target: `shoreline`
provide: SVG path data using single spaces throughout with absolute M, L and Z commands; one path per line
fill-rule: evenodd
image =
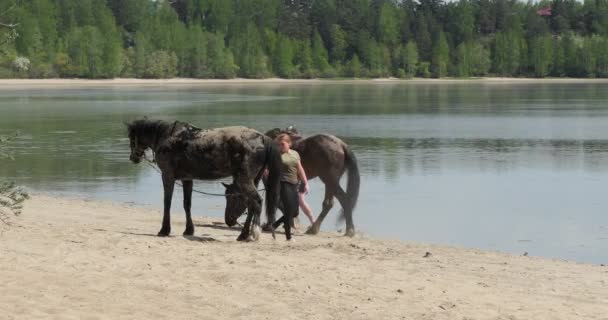
M 287 79 L 277 78 L 255 79 L 233 78 L 235 79 L 204 79 L 182 78 L 160 79 L 144 79 L 126 78 L 104 79 L 57 78 L 49 79 L 0 79 L 0 86 L 70 86 L 139 85 L 228 85 L 273 84 L 356 84 L 360 83 L 367 84 L 371 83 L 386 84 L 436 84 L 459 83 L 504 84 L 549 83 L 608 83 L 608 78 L 597 79 L 577 78 L 513 78 L 491 77 L 484 77 L 482 78 L 442 78 L 438 79 L 422 78 L 400 79 L 396 78 L 350 79 Z
M 184 216 L 177 200 L 173 207 L 171 238 L 161 238 L 154 236 L 160 225 L 160 209 L 86 199 L 61 198 L 36 193 L 26 204 L 22 215 L 13 219 L 14 226 L 2 228 L 0 252 L 0 277 L 7 280 L 0 283 L 0 312 L 9 318 L 87 318 L 92 319 L 147 318 L 203 319 L 230 318 L 259 320 L 272 318 L 293 319 L 585 319 L 603 319 L 608 312 L 608 267 L 448 246 L 377 239 L 360 235 L 350 239 L 336 233 L 322 233 L 317 236 L 297 235 L 294 243 L 285 241 L 281 231 L 275 241 L 266 232 L 257 243 L 239 243 L 234 240 L 240 230 L 226 227 L 218 218 L 195 217 L 195 236 L 183 238 Z

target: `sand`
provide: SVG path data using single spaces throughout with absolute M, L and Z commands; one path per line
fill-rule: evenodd
M 445 246 L 374 239 L 359 235 L 354 238 L 346 238 L 336 233 L 326 233 L 316 236 L 297 235 L 293 244 L 281 237 L 274 241 L 267 233 L 257 243 L 239 243 L 235 241 L 239 230 L 226 228 L 218 219 L 196 218 L 196 236 L 186 238 L 180 235 L 184 227 L 183 213 L 177 205 L 173 217 L 173 237 L 161 238 L 154 236 L 160 224 L 160 213 L 158 209 L 85 200 L 57 198 L 36 194 L 10 228 L 4 228 L 0 238 L 0 319 L 370 319 L 608 319 L 608 267 L 582 264 Z

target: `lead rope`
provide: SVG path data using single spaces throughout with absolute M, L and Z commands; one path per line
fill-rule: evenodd
M 162 174 L 161 170 L 160 170 L 156 164 L 155 157 L 155 153 L 153 153 L 153 160 L 148 159 L 147 154 L 146 156 L 145 152 L 143 157 L 147 164 L 160 174 Z M 193 188 L 193 192 L 209 196 L 223 197 L 240 195 L 240 193 L 237 193 L 229 195 L 217 193 L 211 193 L 203 191 L 198 190 Z M 184 185 L 180 182 L 176 180 L 175 183 L 180 186 Z M 264 192 L 265 194 L 265 189 L 258 189 L 257 191 L 260 192 Z

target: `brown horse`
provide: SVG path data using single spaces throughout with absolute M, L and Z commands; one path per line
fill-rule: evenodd
M 295 128 L 290 127 L 284 130 L 277 128 L 269 131 L 265 134 L 272 139 L 282 133 L 286 133 L 291 136 L 293 143 L 292 148 L 300 154 L 301 160 L 308 179 L 319 177 L 325 185 L 325 196 L 323 201 L 322 210 L 314 224 L 308 229 L 307 234 L 317 234 L 323 221 L 334 204 L 334 197 L 338 199 L 342 207 L 342 215 L 346 222 L 346 236 L 354 236 L 355 230 L 353 219 L 353 211 L 356 205 L 359 193 L 360 181 L 360 176 L 356 158 L 354 154 L 347 144 L 340 139 L 332 135 L 320 134 L 305 138 L 300 135 Z M 345 191 L 340 185 L 340 180 L 346 171 L 348 177 Z M 243 213 L 244 209 L 239 212 L 231 212 L 238 215 Z

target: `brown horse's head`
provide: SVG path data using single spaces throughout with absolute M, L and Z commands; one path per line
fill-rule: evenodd
M 278 128 L 271 129 L 264 134 L 274 140 L 275 139 L 281 134 L 288 134 L 291 138 L 293 142 L 295 142 L 301 139 L 302 137 L 297 129 L 293 126 L 288 127 L 284 129 Z
M 247 197 L 241 192 L 236 184 L 230 184 L 222 183 L 225 188 L 226 203 L 225 216 L 225 223 L 231 227 L 237 224 L 238 219 L 245 211 L 247 207 Z

